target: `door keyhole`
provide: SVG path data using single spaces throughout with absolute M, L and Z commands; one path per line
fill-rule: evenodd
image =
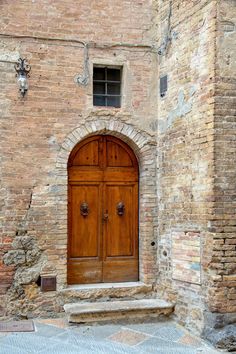
M 108 218 L 108 212 L 106 209 L 106 211 L 103 215 L 103 221 L 106 222 L 107 222 Z

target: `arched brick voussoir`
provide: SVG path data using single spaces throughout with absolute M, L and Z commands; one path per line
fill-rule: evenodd
M 144 163 L 146 156 L 155 156 L 155 147 L 156 143 L 154 137 L 150 135 L 145 132 L 141 131 L 133 126 L 117 120 L 111 120 L 107 121 L 103 119 L 101 120 L 91 121 L 85 123 L 81 125 L 76 128 L 66 136 L 61 146 L 57 159 L 57 167 L 61 168 L 63 166 L 67 165 L 67 163 L 70 153 L 76 145 L 82 140 L 92 135 L 104 134 L 108 135 L 113 135 L 119 138 L 127 143 L 134 151 L 140 163 Z

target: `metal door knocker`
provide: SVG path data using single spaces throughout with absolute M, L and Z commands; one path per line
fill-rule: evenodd
M 80 212 L 83 217 L 87 217 L 89 213 L 89 208 L 87 203 L 86 202 L 82 202 L 84 203 L 81 203 L 80 208 Z
M 125 206 L 123 202 L 119 202 L 117 205 L 116 210 L 117 208 L 117 213 L 119 216 L 123 216 L 123 215 L 125 211 Z

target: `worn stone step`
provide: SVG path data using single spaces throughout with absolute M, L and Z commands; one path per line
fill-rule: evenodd
M 133 319 L 137 320 L 145 318 L 156 318 L 161 315 L 169 316 L 174 310 L 174 304 L 158 299 L 142 299 L 140 300 L 132 300 L 100 302 L 86 302 L 70 304 L 65 304 L 64 309 L 68 317 L 69 322 L 78 323 L 100 322 L 114 320 Z
M 149 298 L 154 296 L 152 285 L 148 285 L 141 282 L 129 282 L 125 283 L 106 283 L 77 285 L 73 285 L 61 290 L 59 294 L 62 304 L 76 302 L 80 300 L 94 301 L 99 300 L 107 300 L 108 298 L 117 299 L 127 299 L 125 300 L 144 298 L 149 297 Z

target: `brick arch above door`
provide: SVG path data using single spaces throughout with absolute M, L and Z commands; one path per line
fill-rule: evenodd
M 67 165 L 70 154 L 74 147 L 81 141 L 89 136 L 98 135 L 112 135 L 126 142 L 133 150 L 139 162 L 140 179 L 139 198 L 139 267 L 140 281 L 149 284 L 156 282 L 157 274 L 157 251 L 156 247 L 157 243 L 157 199 L 156 184 L 157 180 L 156 175 L 156 142 L 154 137 L 130 124 L 125 123 L 114 119 L 105 120 L 96 118 L 96 121 L 89 121 L 77 127 L 67 135 L 61 145 L 56 164 L 56 172 L 57 184 L 65 187 L 64 193 L 67 191 Z M 67 197 L 65 203 L 65 212 L 67 204 Z M 60 204 L 64 202 L 60 199 Z M 67 240 L 67 234 L 64 239 Z

